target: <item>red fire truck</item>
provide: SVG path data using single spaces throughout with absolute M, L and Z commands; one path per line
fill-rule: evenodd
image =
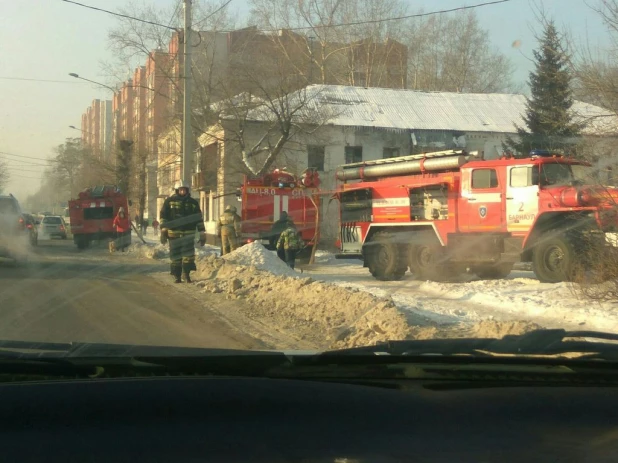
M 509 274 L 515 262 L 532 262 L 535 275 L 543 282 L 567 281 L 573 276 L 574 266 L 592 254 L 587 250 L 608 246 L 604 232 L 616 232 L 618 189 L 600 186 L 591 181 L 592 166 L 554 153 L 537 150 L 524 159 L 508 156 L 495 160 L 484 160 L 478 154 L 461 151 L 445 151 L 344 165 L 337 170 L 337 179 L 342 182 L 337 193 L 340 204 L 340 258 L 360 257 L 376 279 L 399 280 L 408 269 L 421 279 L 440 280 L 468 271 L 484 278 L 503 278 Z
M 70 226 L 74 242 L 80 250 L 89 246 L 91 242 L 114 237 L 112 222 L 119 208 L 123 207 L 127 216 L 129 212 L 127 197 L 115 186 L 106 185 L 89 188 L 79 193 L 77 198 L 69 201 Z
M 320 179 L 317 171 L 308 169 L 299 177 L 279 169 L 258 178 L 252 178 L 245 176 L 243 184 L 239 192 L 239 197 L 241 201 L 242 237 L 243 244 L 253 241 L 261 241 L 268 249 L 274 249 L 276 237 L 269 235 L 274 223 L 279 220 L 283 211 L 287 212 L 294 222 L 306 245 L 303 255 L 310 252 L 316 236 L 316 208 L 314 204 L 319 205 L 318 190 Z

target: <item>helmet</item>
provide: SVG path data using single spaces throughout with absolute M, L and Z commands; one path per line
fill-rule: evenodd
M 286 211 L 282 211 L 280 215 L 280 219 L 282 220 L 286 220 L 288 219 L 288 215 Z
M 229 205 L 225 208 L 226 213 L 227 212 L 237 213 L 237 208 L 235 206 Z
M 175 183 L 174 189 L 177 193 L 180 188 L 186 188 L 188 191 L 190 188 L 189 183 L 185 181 L 179 181 Z

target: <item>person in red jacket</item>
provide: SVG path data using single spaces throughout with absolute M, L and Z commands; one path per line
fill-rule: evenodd
M 118 213 L 114 219 L 113 224 L 114 229 L 116 233 L 116 249 L 121 249 L 122 252 L 125 252 L 125 250 L 129 245 L 131 241 L 131 226 L 130 221 L 128 217 L 125 212 L 123 207 L 119 207 Z

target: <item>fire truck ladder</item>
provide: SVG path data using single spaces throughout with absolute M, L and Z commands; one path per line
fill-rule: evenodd
M 348 164 L 340 166 L 337 172 L 337 179 L 344 181 L 348 180 L 367 179 L 414 174 L 416 173 L 442 171 L 456 169 L 460 167 L 467 162 L 472 157 L 479 157 L 479 151 L 468 152 L 461 150 L 448 150 L 384 159 L 374 160 Z

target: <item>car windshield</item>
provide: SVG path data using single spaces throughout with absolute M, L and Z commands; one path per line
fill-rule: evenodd
M 501 337 L 547 328 L 618 332 L 618 193 L 616 132 L 618 120 L 618 0 L 77 0 L 0 0 L 0 340 L 47 342 L 278 350 L 311 352 L 372 345 L 386 340 Z

